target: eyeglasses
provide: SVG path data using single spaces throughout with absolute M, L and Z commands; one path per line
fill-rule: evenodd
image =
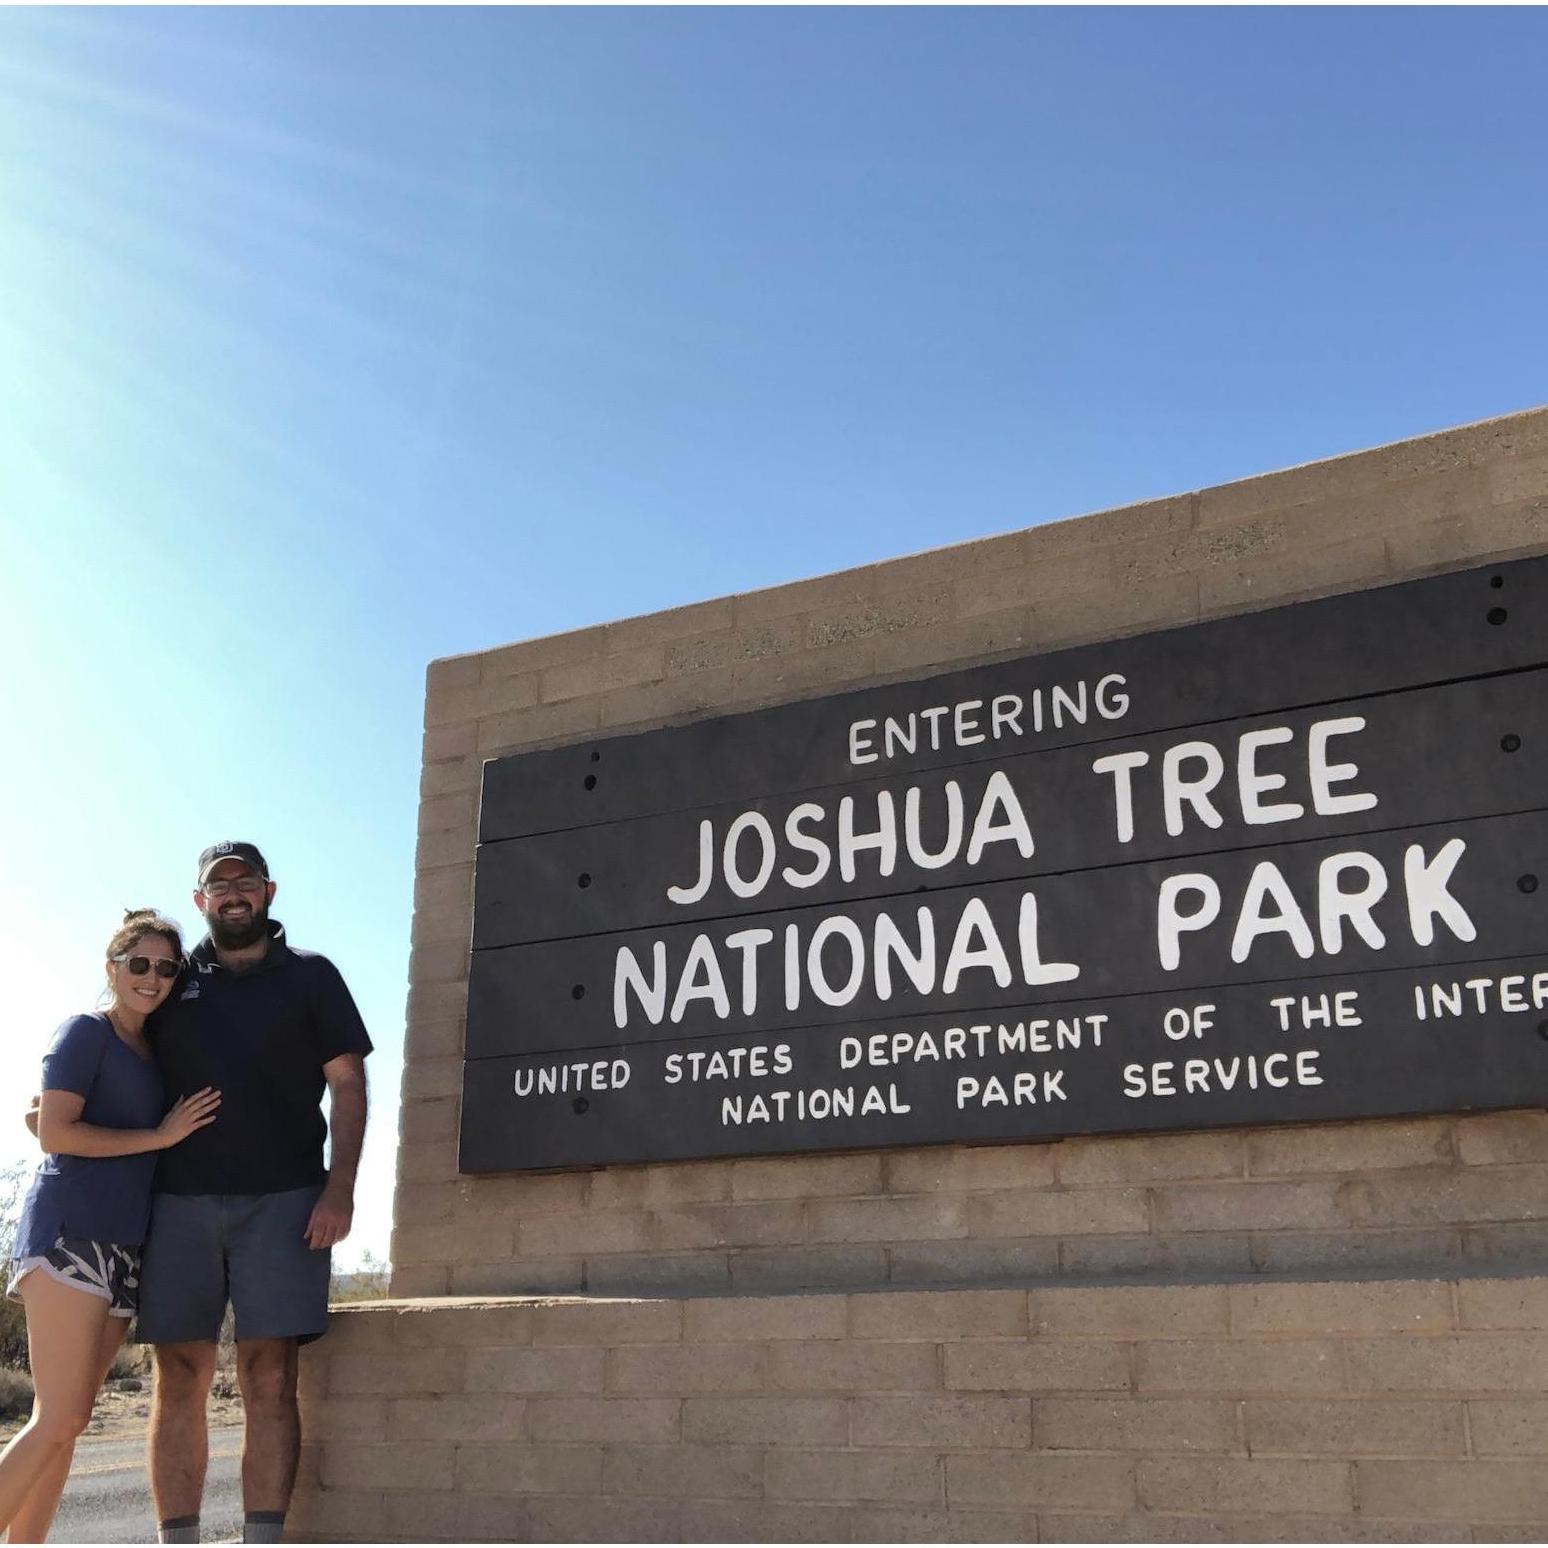
M 263 879 L 255 876 L 247 875 L 231 880 L 215 880 L 203 883 L 202 890 L 206 897 L 220 900 L 234 892 L 244 896 L 255 896 L 264 890 L 267 884 Z
M 110 959 L 115 962 L 124 964 L 131 975 L 137 976 L 145 974 L 153 967 L 157 977 L 168 980 L 175 978 L 181 970 L 181 962 L 163 957 L 152 958 L 145 955 L 130 955 L 120 954 Z

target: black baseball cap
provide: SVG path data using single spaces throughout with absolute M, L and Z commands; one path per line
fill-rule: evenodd
M 202 886 L 211 870 L 219 863 L 226 860 L 237 860 L 268 881 L 269 875 L 267 863 L 258 848 L 250 843 L 238 841 L 223 841 L 210 846 L 200 854 L 198 864 L 198 882 Z

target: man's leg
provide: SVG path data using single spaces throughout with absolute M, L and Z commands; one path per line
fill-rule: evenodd
M 299 1456 L 300 1426 L 297 1399 L 297 1341 L 289 1337 L 237 1340 L 237 1371 L 245 1415 L 242 1473 L 244 1509 L 250 1527 L 257 1518 L 273 1517 L 275 1542 L 292 1494 Z
M 156 1370 L 149 1445 L 151 1484 L 158 1522 L 163 1524 L 162 1542 L 183 1540 L 167 1534 L 185 1530 L 196 1533 L 208 1459 L 207 1400 L 216 1365 L 217 1346 L 214 1340 L 156 1345 L 155 1351 Z

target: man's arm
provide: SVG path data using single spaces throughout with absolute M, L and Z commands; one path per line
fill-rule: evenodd
M 367 1089 L 363 1055 L 350 1053 L 338 1055 L 321 1066 L 331 1096 L 329 1177 L 313 1210 L 304 1234 L 309 1246 L 317 1251 L 329 1248 L 346 1237 L 352 1225 L 354 1185 L 363 1143 L 367 1114 Z

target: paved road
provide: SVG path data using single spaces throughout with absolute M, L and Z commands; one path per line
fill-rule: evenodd
M 145 1444 L 143 1435 L 130 1440 L 83 1441 L 78 1444 L 75 1463 L 50 1536 L 60 1542 L 155 1543 L 156 1525 L 145 1474 Z M 240 1541 L 242 1520 L 239 1479 L 240 1428 L 212 1431 L 210 1464 L 202 1516 L 202 1534 L 204 1541 Z

